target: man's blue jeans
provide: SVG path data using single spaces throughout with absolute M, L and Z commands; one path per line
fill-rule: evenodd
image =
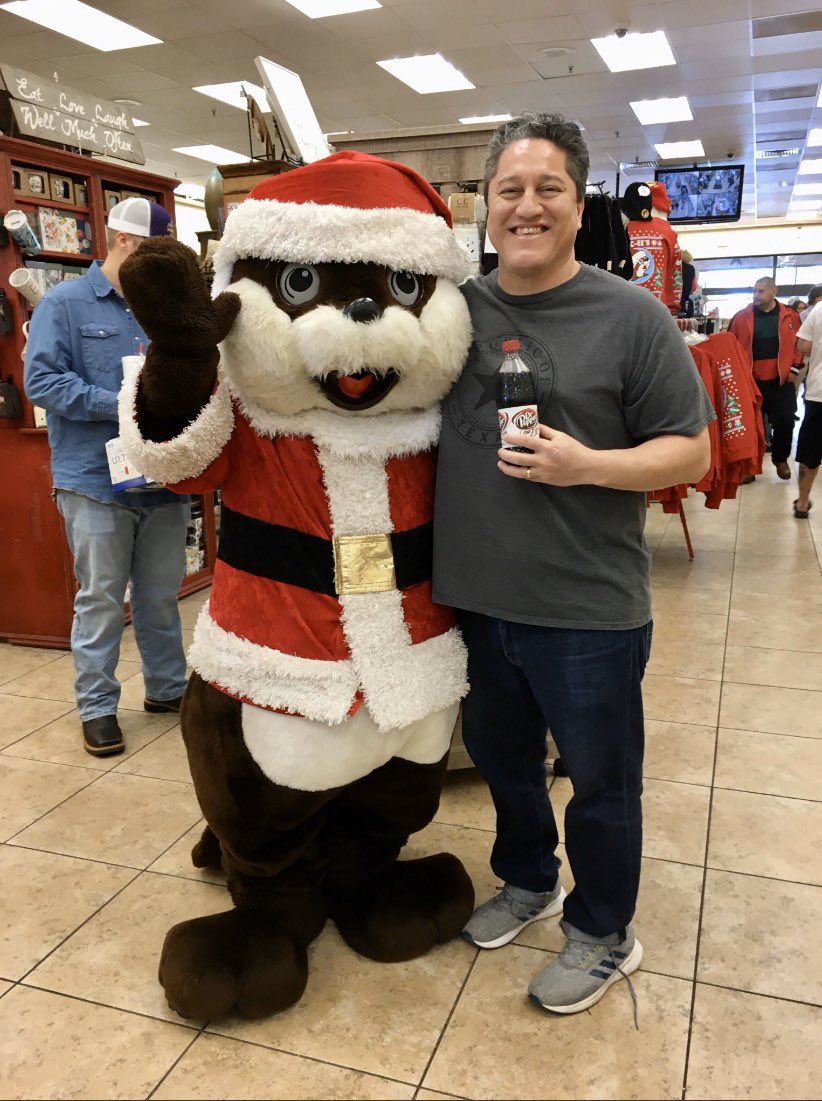
M 632 630 L 576 630 L 524 625 L 460 610 L 459 621 L 468 649 L 470 691 L 463 708 L 463 739 L 470 756 L 488 784 L 497 812 L 497 832 L 491 859 L 492 869 L 501 880 L 536 893 L 554 889 L 560 863 L 555 853 L 559 838 L 546 784 L 547 727 L 551 732 L 575 791 L 565 815 L 565 846 L 576 884 L 565 903 L 565 917 L 572 925 L 596 937 L 623 930 L 633 917 L 639 885 L 642 838 L 641 796 L 644 735 L 641 684 L 650 650 L 651 624 Z
M 129 578 L 132 582 L 130 605 L 136 641 L 141 655 L 146 696 L 160 701 L 181 696 L 187 682 L 177 595 L 185 570 L 185 542 L 190 506 L 185 503 L 139 508 L 101 502 L 71 491 L 57 490 L 55 503 L 64 519 L 68 542 L 74 558 L 74 573 L 80 588 L 75 597 L 72 641 L 77 706 L 81 722 L 116 713 L 121 689 L 115 676 L 124 624 L 124 597 Z

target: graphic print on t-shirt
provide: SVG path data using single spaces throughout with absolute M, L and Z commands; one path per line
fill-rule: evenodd
M 472 346 L 468 361 L 457 383 L 446 398 L 444 411 L 459 434 L 465 441 L 479 447 L 498 448 L 500 444 L 500 429 L 496 402 L 497 374 L 503 358 L 502 342 L 514 338 L 520 341 L 520 356 L 534 375 L 541 423 L 546 423 L 546 414 L 554 395 L 556 384 L 556 368 L 549 351 L 539 342 L 528 336 L 507 332 L 487 341 L 475 342 Z
M 633 271 L 632 282 L 642 284 L 651 281 L 655 284 L 660 281 L 658 275 L 656 280 L 653 279 L 656 271 L 656 267 L 653 256 L 649 250 L 645 248 L 641 248 L 632 253 Z

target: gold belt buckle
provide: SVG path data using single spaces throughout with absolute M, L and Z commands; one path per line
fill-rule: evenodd
M 389 534 L 334 536 L 333 541 L 335 588 L 338 596 L 363 593 L 387 592 L 396 589 L 396 580 L 392 547 Z

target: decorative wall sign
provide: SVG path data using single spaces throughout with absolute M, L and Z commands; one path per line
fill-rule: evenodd
M 11 107 L 21 134 L 108 155 L 113 158 L 139 164 L 145 164 L 145 158 L 130 115 L 122 106 L 47 80 L 29 72 L 0 63 L 0 75 L 11 97 Z

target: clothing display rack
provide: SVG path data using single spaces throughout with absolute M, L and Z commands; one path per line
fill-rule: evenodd
M 747 358 L 739 341 L 730 333 L 716 333 L 706 336 L 686 326 L 692 319 L 677 319 L 717 416 L 709 426 L 711 457 L 709 469 L 697 484 L 670 487 L 647 494 L 647 503 L 659 502 L 665 512 L 679 514 L 690 560 L 695 557 L 682 504 L 692 488 L 705 494 L 705 508 L 719 509 L 722 500 L 734 499 L 745 475 L 761 473 L 765 444 L 761 413 L 761 396 L 752 376 Z M 714 318 L 701 319 L 713 325 Z

